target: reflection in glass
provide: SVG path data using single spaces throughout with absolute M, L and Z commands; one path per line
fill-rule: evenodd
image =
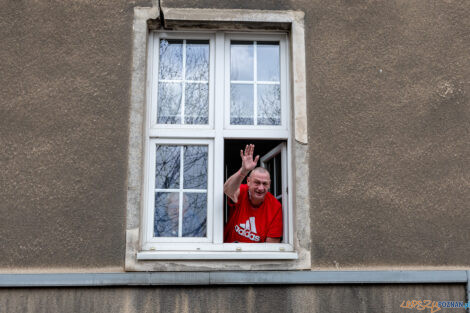
M 178 237 L 179 199 L 179 193 L 155 192 L 155 205 L 154 228 L 154 237 Z
M 187 207 L 185 204 L 183 211 L 183 237 L 205 237 L 206 235 L 207 204 L 207 193 L 184 193 L 184 202 L 187 203 Z
M 265 85 L 259 84 L 257 92 L 258 100 L 258 104 L 257 121 L 258 125 L 280 125 L 281 112 L 280 97 L 280 86 L 276 84 L 277 85 Z
M 279 43 L 275 42 L 257 42 L 257 81 L 279 81 L 280 74 L 279 65 Z
M 159 79 L 182 79 L 182 64 L 183 66 L 182 58 L 183 60 L 182 52 L 183 40 L 172 40 L 162 39 L 160 41 L 159 74 Z
M 208 146 L 189 146 L 184 146 L 184 166 L 183 183 L 184 189 L 207 189 L 207 171 L 208 167 L 207 165 L 208 157 Z
M 209 96 L 208 88 L 208 84 L 202 83 L 187 83 L 185 89 L 185 124 L 208 124 L 208 109 L 209 103 L 208 94 Z
M 238 80 L 253 81 L 253 42 L 247 41 L 232 41 L 231 44 L 231 71 L 230 69 L 231 80 Z
M 253 125 L 253 117 L 254 113 L 253 104 L 253 85 L 243 84 L 231 84 L 230 101 L 230 123 L 233 125 Z
M 181 124 L 181 111 L 180 111 L 182 95 L 182 87 L 180 83 L 169 83 L 159 82 L 158 87 L 157 119 L 157 123 L 162 124 Z
M 209 77 L 209 41 L 205 40 L 186 40 L 186 72 L 185 79 L 187 80 L 208 81 Z
M 179 188 L 180 172 L 180 146 L 162 145 L 156 145 L 156 167 L 155 184 L 155 188 L 160 189 L 175 189 Z

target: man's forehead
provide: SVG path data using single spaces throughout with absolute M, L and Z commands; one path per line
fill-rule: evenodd
M 270 177 L 269 172 L 263 172 L 255 171 L 249 176 L 253 179 L 254 179 L 262 181 L 270 181 Z

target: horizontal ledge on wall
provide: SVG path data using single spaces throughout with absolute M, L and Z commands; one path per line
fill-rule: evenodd
M 159 252 L 153 251 L 145 251 L 137 254 L 137 259 L 140 260 L 281 260 L 298 259 L 298 256 L 296 252 L 227 252 L 229 251 L 221 252 L 214 252 L 206 251 L 202 252 L 190 251 L 175 252 L 163 251 Z
M 447 271 L 249 271 L 193 272 L 138 272 L 116 273 L 88 273 L 22 274 L 0 274 L 0 287 L 56 287 L 109 286 L 141 286 L 164 285 L 233 285 L 306 284 L 383 284 L 408 283 L 412 284 L 419 283 L 467 283 L 469 271 L 463 270 Z

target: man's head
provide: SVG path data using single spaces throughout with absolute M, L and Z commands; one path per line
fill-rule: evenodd
M 261 167 L 257 167 L 251 171 L 250 175 L 247 177 L 247 181 L 248 189 L 250 197 L 250 201 L 253 206 L 258 206 L 262 204 L 266 195 L 269 190 L 271 181 L 270 180 L 270 174 L 266 169 Z

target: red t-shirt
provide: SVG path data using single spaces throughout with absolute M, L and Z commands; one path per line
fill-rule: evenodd
M 248 186 L 243 183 L 240 187 L 240 193 L 236 204 L 230 198 L 228 199 L 229 211 L 229 220 L 225 227 L 224 236 L 224 242 L 243 242 L 256 243 L 265 242 L 267 237 L 277 238 L 282 237 L 283 233 L 282 218 L 282 208 L 280 203 L 271 193 L 267 193 L 261 206 L 254 209 L 248 197 Z

